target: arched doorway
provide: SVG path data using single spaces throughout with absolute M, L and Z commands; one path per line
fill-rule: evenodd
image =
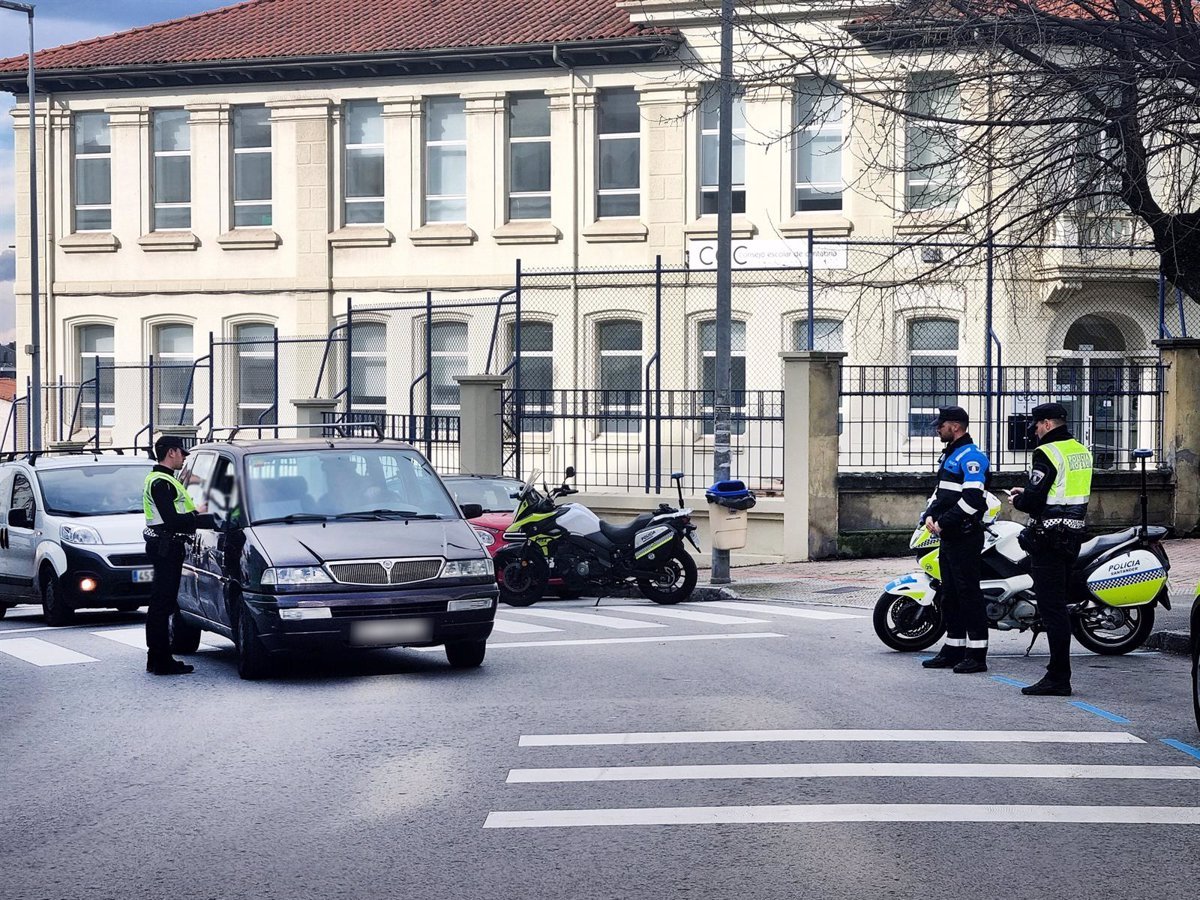
M 1109 317 L 1088 313 L 1075 320 L 1067 330 L 1063 343 L 1064 356 L 1057 365 L 1055 378 L 1059 401 L 1067 408 L 1071 431 L 1092 449 L 1096 468 L 1112 468 L 1121 459 L 1120 454 L 1130 439 L 1123 437 L 1124 430 L 1133 428 L 1137 420 L 1136 397 L 1130 390 L 1130 382 L 1138 379 L 1138 374 L 1130 369 L 1127 359 L 1128 342 L 1120 326 Z

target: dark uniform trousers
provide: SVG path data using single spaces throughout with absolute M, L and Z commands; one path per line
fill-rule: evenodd
M 939 558 L 943 589 L 942 609 L 948 638 L 955 639 L 967 638 L 973 641 L 986 641 L 988 628 L 986 613 L 980 588 L 981 566 L 980 562 L 984 541 L 983 527 L 977 524 L 966 534 L 942 534 Z M 981 649 L 965 653 L 968 658 L 981 658 L 986 656 L 986 646 Z
M 1043 626 L 1048 638 L 1050 657 L 1046 673 L 1051 679 L 1069 681 L 1071 676 L 1070 652 L 1071 630 L 1070 615 L 1067 608 L 1068 580 L 1082 542 L 1082 533 L 1075 535 L 1067 533 L 1056 535 L 1054 546 L 1039 549 L 1030 554 L 1031 571 L 1034 594 L 1037 599 Z
M 153 567 L 153 582 L 146 621 L 146 640 L 150 658 L 165 658 L 171 655 L 169 631 L 169 621 L 172 614 L 178 610 L 178 593 L 181 582 L 185 548 L 180 540 L 164 537 L 147 541 L 147 551 L 151 558 Z M 167 555 L 161 555 L 161 541 L 167 542 Z

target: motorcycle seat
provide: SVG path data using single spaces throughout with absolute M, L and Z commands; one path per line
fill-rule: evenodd
M 1133 539 L 1137 536 L 1139 529 L 1135 527 L 1119 532 L 1098 536 L 1082 544 L 1078 554 L 1079 561 L 1086 561 Z
M 613 525 L 602 520 L 600 526 L 602 534 L 614 544 L 619 545 L 632 543 L 634 535 L 648 524 L 655 517 L 651 512 L 640 515 L 626 525 L 621 526 Z

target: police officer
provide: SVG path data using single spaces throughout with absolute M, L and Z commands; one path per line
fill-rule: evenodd
M 942 607 L 946 630 L 945 642 L 936 656 L 923 662 L 925 668 L 952 668 L 955 673 L 967 674 L 987 671 L 986 659 L 988 642 L 986 613 L 980 588 L 980 561 L 984 539 L 983 518 L 987 508 L 985 490 L 990 461 L 968 433 L 969 417 L 964 408 L 952 406 L 939 409 L 939 414 L 932 424 L 939 438 L 946 446 L 939 460 L 938 485 L 922 518 L 922 523 L 941 538 L 939 561 L 943 591 Z
M 1034 589 L 1050 648 L 1050 658 L 1046 674 L 1039 682 L 1021 689 L 1025 695 L 1071 696 L 1070 655 L 1071 627 L 1067 603 L 1068 579 L 1083 540 L 1092 476 L 1092 455 L 1084 445 L 1073 438 L 1066 426 L 1067 410 L 1059 403 L 1046 403 L 1033 408 L 1031 431 L 1038 441 L 1026 485 L 1009 491 L 1015 508 L 1030 515 L 1030 524 L 1019 538 L 1022 547 L 1029 552 Z
M 178 609 L 177 600 L 185 552 L 184 537 L 195 533 L 198 528 L 215 528 L 214 518 L 199 511 L 175 473 L 182 468 L 187 452 L 180 437 L 163 436 L 155 444 L 155 455 L 158 462 L 147 476 L 144 487 L 143 504 L 147 524 L 145 532 L 147 552 L 153 564 L 153 582 L 146 622 L 147 671 L 157 675 L 190 674 L 195 667 L 172 658 L 169 634 L 169 618 Z

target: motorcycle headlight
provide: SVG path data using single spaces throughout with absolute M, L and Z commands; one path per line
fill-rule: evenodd
M 495 535 L 489 530 L 481 528 L 472 528 L 484 548 L 493 546 L 495 542 Z
M 300 567 L 269 568 L 264 571 L 261 581 L 262 585 L 292 586 L 329 583 L 333 580 L 320 566 L 304 566 Z
M 445 578 L 480 577 L 494 576 L 494 568 L 491 559 L 475 559 L 473 560 L 465 560 L 447 561 L 443 566 L 440 577 Z
M 93 527 L 80 525 L 62 524 L 59 529 L 61 542 L 80 545 L 97 545 L 103 543 L 99 534 Z

